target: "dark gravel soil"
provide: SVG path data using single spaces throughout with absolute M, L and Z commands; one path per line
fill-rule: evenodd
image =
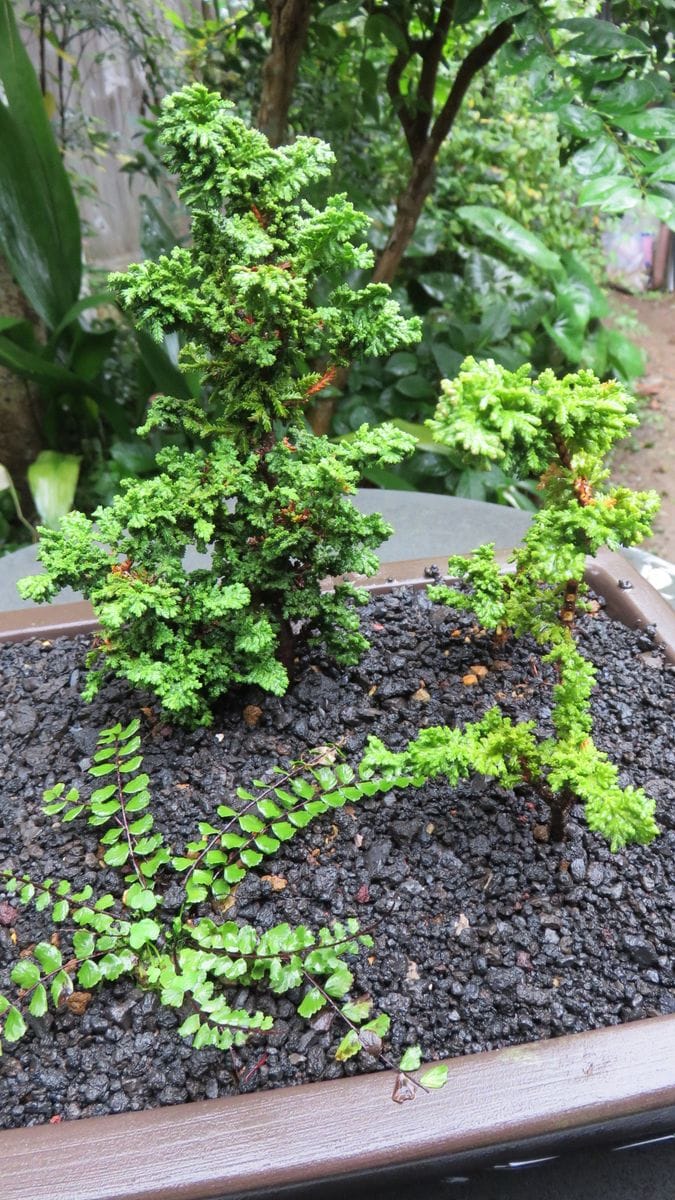
M 394 1061 L 402 1046 L 419 1042 L 426 1058 L 462 1054 L 675 1011 L 675 840 L 673 707 L 675 676 L 646 635 L 612 624 L 601 612 L 580 622 L 581 646 L 599 667 L 594 703 L 597 743 L 619 760 L 625 782 L 641 783 L 656 799 L 662 835 L 653 846 L 613 854 L 573 811 L 566 845 L 542 842 L 545 809 L 526 786 L 511 794 L 480 778 L 451 792 L 439 783 L 336 811 L 308 829 L 260 871 L 286 879 L 283 891 L 252 875 L 239 888 L 232 915 L 262 928 L 286 919 L 314 927 L 353 913 L 375 933 L 375 949 L 356 963 L 355 995 L 367 993 L 393 1018 L 388 1050 Z M 463 724 L 497 701 L 514 718 L 536 716 L 545 731 L 550 713 L 550 677 L 527 642 L 496 647 L 465 618 L 433 606 L 418 592 L 373 599 L 362 616 L 373 647 L 359 666 L 343 671 L 317 657 L 301 662 L 296 683 L 284 699 L 240 696 L 220 713 L 212 730 L 187 733 L 143 717 L 145 764 L 153 782 L 157 820 L 176 847 L 240 785 L 320 744 L 344 737 L 347 756 L 355 760 L 368 732 L 399 746 L 425 724 Z M 84 1011 L 52 1013 L 0 1059 L 0 1128 L 105 1114 L 227 1095 L 239 1089 L 230 1057 L 210 1048 L 195 1052 L 175 1033 L 180 1017 L 128 981 L 96 990 Z M 0 653 L 1 856 L 5 866 L 40 877 L 66 877 L 120 894 L 119 878 L 99 863 L 95 832 L 80 821 L 65 825 L 41 814 L 41 791 L 59 778 L 83 787 L 99 728 L 137 716 L 138 700 L 123 683 L 112 682 L 91 706 L 80 701 L 86 638 L 5 647 Z M 320 1015 L 313 1025 L 297 1018 L 292 998 L 264 995 L 255 1001 L 277 1018 L 269 1036 L 237 1052 L 244 1089 L 291 1084 L 376 1067 L 372 1060 L 336 1064 L 332 1056 L 345 1029 Z M 3 987 L 18 950 L 50 935 L 50 925 L 32 910 L 18 914 L 0 898 L 0 965 Z M 254 699 L 264 710 L 258 727 L 248 728 L 242 709 Z M 488 668 L 472 686 L 461 681 L 475 664 Z

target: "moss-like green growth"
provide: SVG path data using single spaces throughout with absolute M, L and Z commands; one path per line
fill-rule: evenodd
M 514 573 L 501 572 L 491 545 L 481 547 L 471 558 L 456 556 L 449 560 L 449 573 L 470 586 L 465 591 L 442 584 L 428 588 L 432 600 L 475 613 L 483 626 L 499 636 L 530 634 L 548 650 L 543 660 L 553 664 L 558 679 L 553 689 L 553 737 L 539 738 L 531 722 L 514 724 L 493 707 L 482 720 L 462 729 L 428 728 L 400 754 L 392 754 L 376 739 L 371 739 L 364 763 L 365 770 L 383 769 L 416 776 L 418 781 L 443 773 L 453 782 L 474 772 L 493 777 L 506 786 L 525 781 L 534 784 L 551 806 L 551 837 L 562 838 L 567 810 L 575 800 L 584 802 L 589 826 L 608 838 L 614 851 L 629 842 L 647 843 L 657 834 L 653 801 L 640 789 L 621 787 L 616 766 L 593 744 L 590 700 L 596 671 L 578 650 L 572 627 L 585 590 L 583 579 L 585 558 L 604 546 L 632 545 L 646 535 L 660 503 L 657 494 L 607 486 L 606 454 L 635 423 L 630 398 L 617 382 L 601 383 L 587 370 L 559 379 L 549 370 L 532 382 L 527 364 L 513 374 L 491 361 L 479 363 L 469 357 L 456 381 L 443 383 L 443 393 L 434 418 L 428 422 L 439 441 L 465 451 L 474 465 L 500 462 L 519 476 L 539 474 L 543 503 L 522 544 L 513 554 Z
M 196 84 L 165 99 L 159 125 L 168 163 L 179 175 L 181 196 L 191 211 L 193 245 L 110 278 L 122 306 L 154 337 L 178 330 L 185 341 L 179 357 L 181 369 L 201 374 L 205 402 L 157 396 L 141 434 L 159 425 L 187 433 L 199 447 L 188 452 L 171 446 L 157 454 L 158 475 L 150 481 L 127 481 L 111 506 L 88 517 L 75 512 L 65 518 L 58 532 L 42 529 L 39 555 L 47 573 L 21 582 L 21 595 L 40 601 L 51 599 L 64 584 L 78 588 L 92 601 L 103 631 L 91 655 L 85 698 L 93 697 L 108 670 L 156 693 L 166 711 L 182 721 L 209 723 L 213 703 L 235 683 L 253 683 L 278 694 L 286 690 L 298 627 L 322 639 L 337 660 L 353 663 L 367 645 L 350 602 L 360 595 L 346 583 L 327 596 L 319 589 L 322 577 L 352 572 L 370 574 L 378 567 L 374 550 L 392 530 L 378 515 L 362 516 L 346 498 L 355 491 L 363 465 L 394 464 L 414 448 L 414 440 L 391 426 L 359 430 L 349 443 L 335 445 L 310 433 L 302 415 L 308 403 L 353 356 L 386 354 L 419 336 L 417 322 L 404 320 L 384 284 L 354 289 L 343 281 L 350 272 L 371 265 L 371 252 L 356 240 L 368 222 L 343 196 L 332 196 L 320 210 L 300 196 L 310 183 L 329 173 L 333 157 L 328 145 L 306 137 L 277 149 L 235 116 L 231 106 Z M 187 546 L 212 547 L 211 566 L 187 572 L 181 562 Z

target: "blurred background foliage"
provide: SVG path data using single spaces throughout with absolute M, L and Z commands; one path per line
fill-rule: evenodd
M 263 128 L 275 143 L 303 132 L 329 140 L 338 160 L 328 189 L 343 191 L 372 217 L 371 242 L 377 257 L 375 277 L 390 282 L 406 311 L 423 317 L 421 344 L 384 362 L 360 361 L 315 405 L 311 423 L 346 438 L 364 421 L 395 420 L 419 438 L 417 454 L 394 472 L 374 472 L 366 483 L 412 490 L 439 491 L 527 507 L 536 503 L 535 485 L 492 472 L 460 471 L 449 452 L 432 445 L 422 423 L 433 411 L 441 377 L 454 375 L 466 354 L 563 372 L 580 365 L 629 382 L 643 370 L 641 353 L 609 323 L 599 235 L 603 225 L 638 205 L 675 226 L 675 108 L 672 103 L 674 2 L 581 4 L 571 0 L 396 0 L 315 0 L 237 0 L 233 3 L 143 0 L 0 0 L 0 131 L 6 151 L 0 164 L 0 264 L 8 277 L 7 302 L 0 307 L 0 361 L 3 414 L 0 445 L 0 548 L 11 548 L 28 537 L 25 518 L 55 521 L 72 499 L 86 511 L 111 499 L 122 477 L 152 472 L 160 435 L 142 441 L 135 435 L 153 392 L 199 396 L 201 383 L 176 371 L 179 333 L 159 345 L 131 330 L 105 290 L 105 268 L 85 262 L 89 229 L 77 211 L 96 194 L 96 173 L 86 168 L 112 154 L 139 196 L 139 243 L 145 256 L 156 257 L 184 238 L 185 221 L 158 152 L 155 119 L 160 97 L 189 80 L 200 80 L 233 102 L 241 115 Z M 103 65 L 133 71 L 138 93 L 136 145 L 120 153 L 116 131 L 88 115 L 87 90 Z

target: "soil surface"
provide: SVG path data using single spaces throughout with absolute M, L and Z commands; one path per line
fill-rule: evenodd
M 634 847 L 613 855 L 574 808 L 565 845 L 543 841 L 546 808 L 526 785 L 509 792 L 479 777 L 452 791 L 440 782 L 345 807 L 312 824 L 240 885 L 228 915 L 262 929 L 285 920 L 317 927 L 353 914 L 374 934 L 375 946 L 354 962 L 354 996 L 369 994 L 392 1019 L 386 1051 L 394 1064 L 404 1046 L 420 1043 L 425 1059 L 469 1053 L 675 1011 L 675 808 L 673 804 L 675 675 L 644 632 L 632 632 L 607 620 L 601 610 L 579 622 L 580 645 L 599 668 L 594 703 L 596 743 L 619 758 L 623 782 L 640 783 L 655 798 L 662 834 L 650 848 Z M 154 722 L 150 707 L 143 709 L 143 746 L 158 825 L 177 848 L 242 785 L 318 745 L 344 738 L 346 759 L 356 762 L 367 732 L 398 748 L 423 725 L 465 724 L 496 702 L 516 719 L 536 718 L 543 734 L 550 729 L 551 675 L 527 640 L 498 647 L 465 617 L 431 605 L 422 593 L 405 592 L 374 599 L 363 611 L 363 627 L 374 643 L 358 668 L 334 668 L 317 655 L 301 661 L 296 682 L 285 698 L 256 699 L 263 711 L 256 727 L 247 726 L 242 710 L 252 697 L 244 694 L 218 714 L 214 728 L 190 733 Z M 332 1056 L 346 1029 L 322 1013 L 307 1023 L 294 1013 L 302 993 L 237 995 L 235 1003 L 261 1007 L 276 1018 L 271 1032 L 237 1052 L 238 1075 L 231 1057 L 211 1048 L 195 1050 L 175 1032 L 182 1017 L 125 979 L 93 991 L 90 999 L 35 1022 L 25 1040 L 6 1047 L 0 1063 L 0 1128 L 114 1113 L 376 1069 L 382 1065 L 363 1056 L 340 1066 Z M 66 825 L 41 813 L 41 790 L 60 779 L 84 788 L 99 729 L 136 716 L 140 700 L 121 682 L 111 682 L 91 706 L 80 701 L 86 638 L 7 646 L 0 652 L 0 762 L 3 767 L 0 849 L 3 865 L 36 878 L 62 877 L 121 895 L 121 878 L 99 861 L 96 832 L 81 819 Z M 47 916 L 0 897 L 0 990 L 18 954 L 53 931 Z M 181 901 L 174 886 L 166 891 L 164 910 L 173 915 Z M 475 664 L 487 669 L 472 686 L 461 682 Z
M 671 563 L 675 563 L 675 295 L 652 297 L 624 296 L 614 293 L 612 303 L 628 336 L 645 350 L 647 358 L 646 375 L 635 385 L 642 402 L 639 426 L 614 457 L 612 467 L 612 477 L 615 482 L 640 490 L 654 489 L 661 495 L 662 506 L 654 524 L 654 535 L 640 545 Z

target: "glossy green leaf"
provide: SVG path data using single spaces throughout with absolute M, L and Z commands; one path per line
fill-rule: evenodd
M 318 988 L 311 988 L 307 993 L 298 1007 L 298 1011 L 299 1015 L 305 1018 L 309 1018 L 325 1006 L 326 1002 L 325 998 Z
M 81 238 L 79 217 L 71 186 L 50 126 L 37 78 L 19 34 L 11 0 L 0 0 L 0 82 L 5 97 L 0 106 L 0 247 L 31 306 L 50 328 L 55 328 L 78 298 L 81 279 Z
M 424 1086 L 433 1090 L 443 1088 L 447 1082 L 448 1076 L 448 1066 L 445 1064 L 437 1064 L 425 1072 L 420 1079 L 420 1083 Z
M 106 852 L 104 856 L 104 861 L 110 866 L 118 867 L 125 864 L 129 856 L 129 847 L 127 843 L 123 842 L 110 847 Z
M 570 162 L 577 174 L 585 178 L 594 178 L 598 176 L 620 176 L 624 166 L 622 155 L 615 142 L 607 137 L 603 136 L 581 147 L 572 157 Z
M 388 359 L 385 365 L 386 372 L 397 377 L 402 376 L 406 376 L 414 374 L 418 368 L 418 357 L 414 354 L 406 351 L 402 351 L 394 354 Z
M 58 948 L 50 943 L 40 942 L 34 948 L 33 953 L 35 958 L 45 972 L 51 972 L 60 968 L 62 964 L 62 954 Z
M 367 18 L 365 29 L 365 35 L 368 39 L 376 41 L 382 38 L 389 42 L 399 50 L 405 52 L 407 48 L 407 41 L 403 30 L 399 24 L 384 12 L 376 12 Z
M 11 1043 L 19 1040 L 26 1032 L 26 1024 L 18 1008 L 12 1007 L 7 1012 L 4 1023 L 3 1036 L 6 1041 Z
M 129 938 L 130 945 L 134 949 L 139 949 L 149 942 L 156 942 L 159 937 L 161 930 L 159 924 L 151 918 L 145 918 L 131 926 Z
M 39 983 L 32 995 L 29 1006 L 29 1011 L 31 1015 L 37 1018 L 43 1017 L 47 1010 L 47 994 L 44 985 Z
M 80 457 L 51 450 L 45 450 L 40 453 L 35 461 L 28 467 L 27 474 L 28 482 L 33 500 L 42 524 L 51 529 L 57 529 L 63 516 L 72 509 L 80 471 Z
M 527 11 L 532 6 L 519 0 L 488 0 L 487 8 L 490 21 L 495 24 L 499 24 L 504 21 L 509 20 Z
M 610 177 L 589 180 L 580 190 L 578 200 L 579 206 L 598 206 L 603 212 L 624 212 L 640 203 L 642 193 L 625 177 Z
M 634 78 L 625 80 L 606 89 L 594 99 L 594 104 L 601 112 L 618 117 L 644 110 L 656 101 L 668 95 L 668 83 L 664 76 L 654 73 L 644 78 Z
M 538 237 L 527 230 L 517 221 L 496 209 L 480 206 L 460 206 L 457 211 L 458 216 L 471 227 L 494 241 L 501 247 L 510 253 L 523 258 L 545 272 L 557 273 L 562 271 L 562 264 L 558 255 L 548 249 Z
M 60 900 L 55 903 L 52 910 L 52 918 L 55 923 L 59 923 L 63 921 L 67 918 L 69 911 L 69 905 L 67 900 Z
M 645 352 L 627 337 L 617 330 L 607 330 L 607 349 L 613 366 L 624 380 L 630 381 L 639 377 L 644 373 L 646 362 Z
M 604 124 L 602 118 L 595 112 L 574 104 L 567 104 L 558 109 L 558 118 L 563 129 L 568 130 L 581 138 L 596 138 L 604 132 Z
M 23 989 L 29 989 L 35 986 L 39 982 L 40 976 L 40 969 L 36 963 L 27 959 L 23 959 L 15 964 L 10 974 L 11 980 L 19 987 Z
M 422 1054 L 420 1046 L 417 1045 L 407 1048 L 402 1057 L 399 1065 L 400 1071 L 411 1072 L 417 1070 L 421 1064 Z
M 95 961 L 85 961 L 80 967 L 77 974 L 78 982 L 83 988 L 91 988 L 97 985 L 101 978 L 101 971 L 98 965 Z
M 646 55 L 649 51 L 649 45 L 636 37 L 623 33 L 614 23 L 595 17 L 576 18 L 561 22 L 561 28 L 578 35 L 565 44 L 565 51 L 591 57 L 599 57 L 613 55 L 619 52 Z
M 344 2 L 330 4 L 325 7 L 318 13 L 316 18 L 319 23 L 325 25 L 333 25 L 351 20 L 359 11 L 361 7 L 360 0 L 344 0 Z
M 361 1050 L 361 1042 L 356 1031 L 350 1029 L 340 1043 L 336 1052 L 335 1057 L 337 1061 L 345 1061 L 354 1056 Z
M 115 297 L 109 291 L 101 291 L 83 297 L 77 301 L 67 310 L 54 330 L 49 340 L 49 347 L 55 347 L 62 333 L 75 322 L 82 313 L 93 308 L 107 307 L 112 306 L 116 308 Z
M 33 380 L 47 388 L 57 388 L 63 391 L 78 394 L 88 390 L 86 381 L 59 364 L 49 360 L 41 354 L 23 348 L 7 337 L 0 334 L 0 365 L 5 366 L 18 375 Z
M 615 118 L 616 123 L 623 129 L 634 136 L 651 140 L 671 139 L 675 137 L 675 109 L 659 108 L 652 108 L 644 111 L 619 118 Z
M 671 229 L 675 228 L 675 201 L 664 196 L 647 193 L 645 199 L 646 207 L 661 221 Z

